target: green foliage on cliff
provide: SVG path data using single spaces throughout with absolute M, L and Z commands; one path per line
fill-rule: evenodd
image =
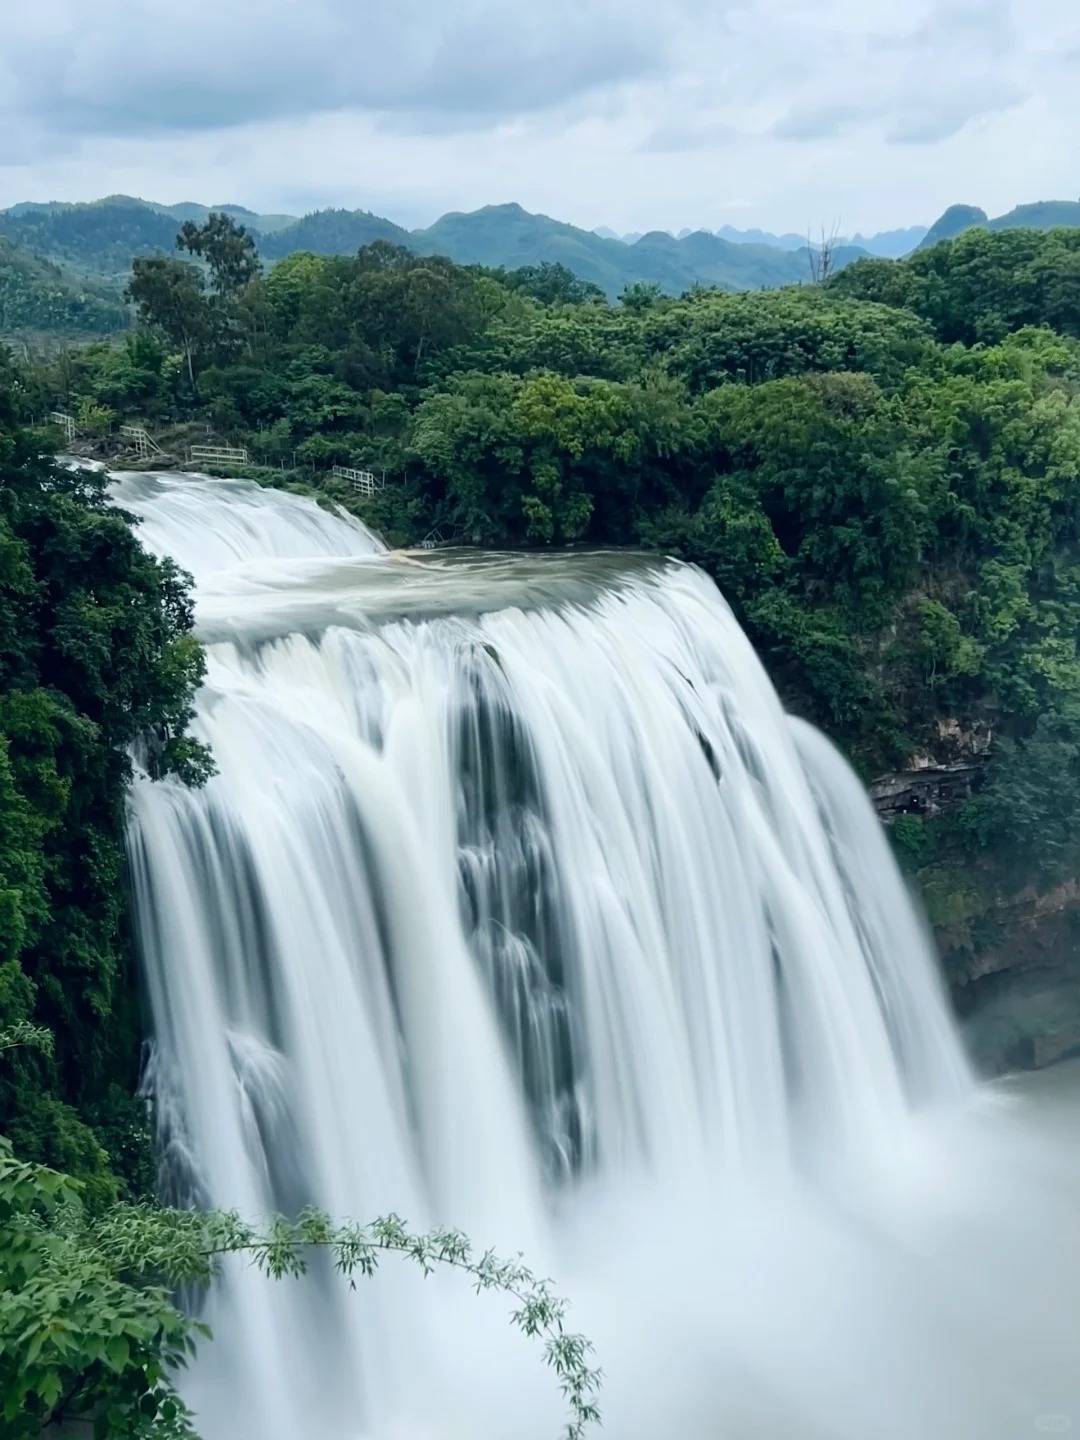
M 0 1421 L 9 1440 L 37 1440 L 67 1423 L 83 1421 L 102 1440 L 123 1437 L 180 1440 L 193 1435 L 188 1412 L 176 1394 L 173 1381 L 206 1329 L 177 1311 L 165 1286 L 170 1266 L 156 1263 L 152 1246 L 139 1238 L 120 1256 L 108 1242 L 109 1229 L 123 1212 L 111 1211 L 94 1222 L 85 1208 L 80 1184 L 55 1171 L 15 1159 L 7 1141 L 0 1136 Z
M 115 1191 L 119 1178 L 136 1185 L 141 1114 L 133 1099 L 141 1044 L 125 929 L 123 842 L 124 796 L 132 773 L 128 749 L 137 741 L 150 774 L 174 772 L 196 781 L 204 772 L 205 756 L 184 734 L 193 687 L 201 673 L 201 655 L 190 635 L 190 607 L 182 575 L 145 555 L 125 519 L 107 505 L 101 475 L 57 467 L 14 416 L 26 394 L 6 360 L 0 360 L 0 1029 L 31 1023 L 45 1026 L 57 1038 L 52 1054 L 20 1046 L 0 1069 L 0 1128 L 25 1156 L 88 1178 L 99 1199 Z

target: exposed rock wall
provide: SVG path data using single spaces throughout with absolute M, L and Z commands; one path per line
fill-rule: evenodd
M 1080 1052 L 1080 877 L 1043 889 L 1031 884 L 1012 889 L 994 874 L 992 865 L 935 863 L 914 876 L 936 935 L 952 997 L 977 1063 L 990 1074 L 1020 1068 L 1038 1068 Z M 951 721 L 941 725 L 943 748 L 951 758 L 919 757 L 909 769 L 880 777 L 869 786 L 876 808 L 887 826 L 906 814 L 928 820 L 958 805 L 977 790 L 989 741 L 988 733 L 963 732 Z

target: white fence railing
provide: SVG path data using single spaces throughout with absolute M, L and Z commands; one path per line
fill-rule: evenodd
M 69 443 L 74 441 L 78 428 L 74 417 L 63 412 L 54 411 L 49 413 L 49 421 L 63 430 L 66 438 Z
M 127 440 L 140 458 L 147 459 L 164 453 L 161 448 L 143 427 L 123 423 L 119 428 L 119 432 L 122 438 Z
M 207 464 L 250 465 L 249 453 L 246 447 L 200 445 L 190 447 L 189 458 L 192 463 Z
M 357 468 L 333 465 L 331 473 L 350 482 L 356 492 L 368 497 L 373 496 L 377 490 L 383 488 L 384 480 L 370 471 Z

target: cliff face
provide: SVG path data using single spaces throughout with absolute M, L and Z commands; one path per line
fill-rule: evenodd
M 1045 1066 L 1080 1051 L 1080 876 L 1055 884 L 1013 884 L 991 854 L 980 863 L 943 858 L 926 865 L 909 864 L 914 887 L 920 893 L 941 954 L 952 999 L 977 1065 L 988 1073 Z M 904 825 L 906 817 L 925 819 L 949 815 L 978 789 L 990 736 L 961 732 L 949 721 L 942 731 L 942 758 L 918 757 L 910 769 L 879 777 L 869 791 L 886 826 Z
M 870 785 L 871 797 L 880 816 L 888 825 L 900 815 L 935 816 L 970 796 L 976 787 L 981 769 L 978 760 L 968 759 L 951 762 L 935 763 L 928 760 L 924 765 L 881 777 Z
M 1080 1052 L 1080 879 L 1073 879 L 1045 891 L 1029 886 L 1018 892 L 999 896 L 996 904 L 984 911 L 975 930 L 937 930 L 952 993 L 976 1062 L 990 1073 L 1019 1068 L 1038 1068 Z

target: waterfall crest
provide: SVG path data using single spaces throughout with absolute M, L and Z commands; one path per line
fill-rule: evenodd
M 219 768 L 203 791 L 140 781 L 131 800 L 130 850 L 136 913 L 155 1038 L 152 1076 L 173 1194 L 256 1216 L 313 1202 L 344 1218 L 396 1211 L 418 1226 L 445 1222 L 552 1269 L 577 1271 L 600 1330 L 618 1284 L 597 1279 L 598 1215 L 640 1237 L 626 1197 L 643 1196 L 708 1228 L 731 1205 L 730 1236 L 788 1194 L 812 1195 L 779 1223 L 784 1234 L 826 1225 L 819 1207 L 855 1205 L 860 1176 L 888 1191 L 900 1156 L 917 1151 L 925 1115 L 962 1113 L 974 1093 L 927 942 L 861 787 L 823 737 L 785 714 L 754 652 L 713 584 L 688 566 L 626 555 L 392 557 L 360 524 L 295 497 L 234 482 L 184 477 L 122 480 L 116 498 L 141 519 L 143 541 L 194 573 L 209 667 L 194 726 Z M 222 1335 L 191 1382 L 207 1437 L 554 1435 L 559 1406 L 487 1306 L 447 1285 L 385 1275 L 361 1301 L 328 1275 L 277 1290 L 235 1269 L 210 1297 L 211 1319 Z M 741 1414 L 730 1392 L 684 1418 L 685 1434 L 782 1434 L 792 1418 L 810 1435 L 899 1434 L 907 1400 L 875 1428 L 847 1391 L 854 1424 L 832 1414 L 821 1374 L 794 1404 L 762 1364 L 737 1394 L 767 1394 Z M 918 1433 L 997 1435 L 998 1429 L 959 1426 L 953 1395 Z M 655 1435 L 662 1418 L 628 1409 L 612 1434 Z M 493 1367 L 505 1408 L 485 1412 Z M 860 1243 L 844 1235 L 838 1284 Z M 758 1306 L 731 1321 L 753 1336 Z

